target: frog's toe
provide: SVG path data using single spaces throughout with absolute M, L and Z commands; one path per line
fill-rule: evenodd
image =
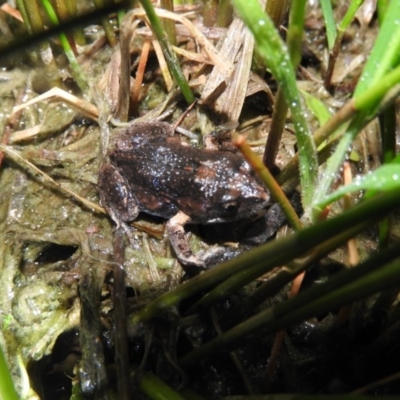
M 204 261 L 200 258 L 192 254 L 188 255 L 184 255 L 180 254 L 178 258 L 184 269 L 186 272 L 188 269 L 192 269 L 194 268 L 199 270 L 202 269 L 206 268 L 206 265 Z
M 211 268 L 225 261 L 227 261 L 235 257 L 240 254 L 239 250 L 228 247 L 223 247 L 219 246 L 217 247 L 213 247 L 205 251 L 200 252 L 197 256 L 198 258 L 202 259 L 206 269 Z
M 181 254 L 178 257 L 186 273 L 197 274 L 202 270 L 210 268 L 216 265 L 233 257 L 229 249 L 221 247 L 213 247 L 205 251 L 201 251 L 196 254 L 189 253 L 185 255 Z

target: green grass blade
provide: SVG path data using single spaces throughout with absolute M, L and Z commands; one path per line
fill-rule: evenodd
M 271 124 L 265 149 L 263 157 L 263 163 L 269 169 L 275 169 L 276 159 L 281 141 L 287 117 L 288 107 L 284 93 L 281 87 L 277 91 Z M 287 44 L 293 69 L 297 69 L 299 63 L 301 58 L 301 46 L 303 34 L 304 19 L 306 0 L 300 0 L 292 3 L 290 12 L 287 36 Z M 286 6 L 284 2 L 267 2 L 267 11 L 273 21 L 275 26 L 279 26 L 280 22 L 275 20 L 273 16 L 278 15 L 282 18 L 282 13 Z M 259 55 L 256 52 L 255 56 Z
M 400 0 L 393 0 L 390 4 L 386 17 L 378 36 L 356 88 L 354 96 L 356 98 L 367 90 L 371 84 L 378 82 L 383 78 L 386 73 L 399 64 L 400 60 L 400 26 L 398 23 L 398 11 L 400 8 L 393 9 L 394 5 L 400 7 Z
M 104 7 L 103 9 L 83 13 L 79 15 L 72 20 L 62 21 L 59 26 L 53 26 L 44 31 L 36 32 L 31 36 L 22 34 L 17 37 L 6 45 L 2 46 L 0 55 L 3 60 L 6 57 L 24 50 L 28 47 L 33 45 L 40 44 L 40 42 L 64 31 L 67 32 L 71 31 L 76 28 L 98 23 L 98 19 L 104 16 L 118 11 L 125 6 L 126 1 L 118 3 L 113 3 Z
M 389 1 L 390 0 L 377 0 L 377 5 L 378 17 L 380 25 L 382 25 L 387 9 Z
M 317 119 L 319 123 L 320 126 L 324 125 L 330 118 L 331 114 L 329 110 L 325 104 L 320 100 L 316 97 L 304 91 L 302 91 L 302 95 L 304 96 L 307 106 Z
M 390 107 L 381 114 L 379 118 L 381 135 L 383 163 L 388 163 L 392 161 L 395 156 L 396 152 L 396 109 L 395 105 L 393 105 Z
M 289 53 L 294 69 L 298 69 L 297 68 L 301 60 L 302 41 L 304 30 L 304 21 L 306 4 L 306 0 L 297 0 L 296 2 L 292 2 L 291 6 L 289 22 L 288 30 L 287 35 L 287 44 Z
M 25 6 L 25 4 L 23 0 L 16 0 L 17 5 L 18 9 L 20 12 L 24 22 L 24 24 L 29 34 L 31 35 L 33 34 L 33 30 L 28 16 L 28 11 Z
M 151 373 L 146 373 L 141 377 L 139 384 L 141 391 L 147 395 L 149 399 L 156 400 L 185 400 L 185 398 L 183 397 L 169 386 L 157 377 Z
M 370 109 L 374 109 L 378 100 L 380 101 L 389 90 L 400 84 L 400 66 L 398 66 L 379 80 L 379 81 L 372 84 L 366 91 L 354 98 L 354 105 L 355 109 L 361 111 L 365 111 Z
M 329 60 L 327 70 L 325 75 L 324 84 L 325 88 L 329 91 L 332 86 L 332 78 L 335 67 L 336 62 L 341 48 L 342 41 L 345 31 L 352 21 L 358 9 L 363 2 L 363 0 L 352 0 L 344 17 L 339 25 L 337 29 L 335 40 L 332 47 L 330 49 Z
M 390 76 L 392 84 L 397 75 L 388 74 L 390 69 L 396 66 L 399 61 L 400 35 L 400 26 L 397 22 L 398 15 L 397 11 L 400 7 L 400 0 L 394 0 L 390 2 L 386 17 L 378 36 L 373 49 L 361 76 L 355 91 L 354 98 L 355 105 L 357 106 L 357 98 L 367 91 L 370 86 L 376 84 L 377 86 L 376 95 L 385 93 L 379 87 L 386 74 Z M 314 203 L 313 217 L 316 218 L 321 209 L 319 204 L 323 201 L 339 171 L 352 142 L 363 126 L 366 119 L 374 113 L 378 108 L 381 97 L 368 96 L 368 103 L 364 103 L 363 111 L 358 114 L 350 124 L 345 134 L 339 143 L 334 153 L 328 161 L 326 168 L 315 196 Z M 384 89 L 388 89 L 387 85 Z
M 350 124 L 346 132 L 340 141 L 332 156 L 328 159 L 327 164 L 314 198 L 315 204 L 313 208 L 313 219 L 316 220 L 323 209 L 320 205 L 330 189 L 333 182 L 337 177 L 337 175 L 350 148 L 352 141 L 364 125 L 364 121 L 366 117 L 366 113 L 360 113 Z
M 367 175 L 361 177 L 350 184 L 343 186 L 339 189 L 327 197 L 320 205 L 322 209 L 349 193 L 361 190 L 384 191 L 389 191 L 394 189 L 400 187 L 400 165 L 391 163 L 392 164 L 386 164 L 377 169 L 373 172 Z
M 351 23 L 352 22 L 357 11 L 362 4 L 363 4 L 364 0 L 352 0 L 346 13 L 339 25 L 337 30 L 341 33 L 345 32 L 345 31 Z
M 109 44 L 113 47 L 117 45 L 118 44 L 118 40 L 113 28 L 113 27 L 108 17 L 104 17 L 101 21 L 105 34 Z M 96 8 L 102 8 L 106 2 L 107 1 L 99 0 L 93 0 L 93 2 Z
M 75 56 L 67 38 L 64 32 L 59 34 L 60 42 L 69 61 L 72 72 L 75 80 L 79 87 L 83 93 L 88 90 L 88 86 L 86 76 L 84 72 L 80 66 Z M 47 14 L 54 25 L 59 25 L 59 21 L 57 16 L 49 0 L 41 0 Z
M 10 400 L 18 400 L 19 398 L 15 390 L 12 378 L 8 369 L 7 364 L 2 350 L 0 346 L 0 377 L 1 375 L 0 384 L 0 398 Z
M 300 166 L 300 176 L 302 188 L 303 204 L 306 210 L 308 210 L 312 202 L 315 191 L 315 186 L 317 181 L 318 165 L 315 146 L 311 136 L 309 128 L 306 121 L 298 90 L 296 84 L 295 73 L 286 47 L 280 37 L 271 20 L 263 11 L 257 0 L 233 0 L 234 5 L 245 23 L 253 33 L 259 52 L 264 58 L 269 68 L 280 85 L 285 97 L 293 118 L 296 134 L 299 152 Z
M 332 50 L 336 37 L 337 32 L 336 29 L 336 25 L 333 14 L 332 5 L 330 0 L 320 0 L 320 3 L 324 17 L 326 30 L 328 45 L 329 50 Z
M 398 247 L 389 250 L 385 253 L 381 253 L 356 268 L 346 270 L 338 274 L 326 283 L 311 288 L 274 307 L 264 310 L 188 354 L 180 360 L 180 364 L 185 367 L 192 365 L 200 359 L 212 354 L 222 348 L 231 349 L 237 344 L 242 342 L 245 337 L 263 327 L 263 334 L 267 335 L 288 327 L 314 316 L 323 314 L 331 310 L 365 297 L 383 289 L 393 287 L 400 282 L 400 259 L 395 260 L 383 266 L 382 260 L 393 260 L 394 257 L 398 257 L 399 251 Z
M 142 5 L 145 10 L 151 24 L 152 29 L 159 42 L 171 73 L 179 86 L 185 99 L 187 103 L 191 104 L 195 99 L 192 91 L 181 69 L 177 58 L 170 45 L 166 34 L 164 30 L 152 4 L 149 0 L 140 0 L 140 4 Z
M 269 242 L 226 262 L 195 277 L 174 289 L 158 297 L 132 316 L 129 322 L 133 330 L 139 324 L 155 317 L 171 307 L 177 306 L 181 301 L 198 293 L 208 290 L 225 281 L 234 275 L 252 269 L 262 262 L 260 271 L 251 271 L 257 277 L 278 265 L 282 265 L 299 256 L 345 229 L 369 220 L 373 223 L 386 216 L 399 206 L 400 189 L 378 195 L 361 203 L 342 214 L 321 223 L 312 226 L 276 241 Z M 250 276 L 250 280 L 255 278 Z

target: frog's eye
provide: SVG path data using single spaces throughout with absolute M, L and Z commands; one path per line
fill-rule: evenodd
M 235 201 L 229 201 L 222 204 L 222 208 L 225 215 L 230 217 L 235 216 L 237 212 L 239 207 L 239 203 Z

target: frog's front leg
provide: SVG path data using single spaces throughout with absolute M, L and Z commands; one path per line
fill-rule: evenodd
M 194 255 L 190 249 L 187 236 L 184 229 L 185 225 L 190 222 L 190 217 L 183 212 L 179 211 L 178 213 L 167 222 L 167 229 L 169 236 L 170 241 L 173 248 L 178 258 L 184 265 L 188 266 L 205 267 L 205 262 L 199 258 Z
M 193 266 L 203 268 L 208 267 L 210 262 L 213 262 L 214 257 L 220 256 L 224 252 L 224 248 L 215 248 L 195 255 L 190 249 L 187 234 L 185 231 L 185 225 L 190 222 L 190 217 L 181 211 L 180 211 L 167 222 L 167 228 L 170 242 L 175 251 L 176 255 L 181 263 L 188 267 Z
M 98 181 L 98 187 L 101 203 L 116 224 L 117 228 L 122 227 L 132 242 L 131 232 L 126 222 L 135 220 L 139 212 L 138 207 L 138 203 L 132 192 L 124 179 L 116 168 L 110 164 L 104 164 L 100 169 Z

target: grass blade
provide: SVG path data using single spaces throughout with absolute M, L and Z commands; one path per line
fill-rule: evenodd
M 79 64 L 64 32 L 59 33 L 59 38 L 62 46 L 70 64 L 71 69 L 75 80 L 82 92 L 84 93 L 88 90 L 88 86 L 86 76 Z M 51 4 L 48 0 L 41 0 L 47 14 L 54 25 L 59 25 L 58 18 Z
M 325 171 L 315 195 L 313 217 L 316 218 L 321 209 L 319 205 L 327 194 L 343 162 L 352 142 L 364 125 L 366 119 L 372 115 L 378 108 L 381 98 L 376 95 L 383 93 L 382 90 L 388 90 L 390 86 L 383 87 L 381 80 L 384 80 L 386 73 L 391 77 L 390 84 L 393 84 L 393 78 L 397 78 L 397 73 L 393 75 L 387 72 L 399 62 L 400 34 L 400 27 L 397 22 L 397 11 L 400 7 L 400 0 L 393 0 L 389 5 L 388 11 L 384 22 L 378 36 L 373 49 L 356 88 L 354 95 L 354 103 L 357 107 L 363 105 L 363 111 L 357 114 L 349 126 L 345 134 L 339 143 L 334 153 L 328 161 Z M 368 97 L 368 102 L 358 102 L 357 98 L 365 93 L 370 86 L 376 84 L 377 89 L 373 94 Z
M 326 30 L 328 45 L 329 50 L 332 50 L 336 37 L 337 32 L 336 29 L 336 24 L 334 19 L 331 1 L 321 0 L 320 1 L 320 3 L 322 10 L 325 22 Z
M 0 346 L 0 372 L 1 376 L 0 383 L 0 398 L 10 400 L 18 400 L 19 398 L 15 390 L 12 378 L 8 369 L 4 355 L 2 350 Z
M 257 0 L 234 0 L 233 3 L 242 18 L 253 34 L 260 53 L 264 58 L 269 68 L 280 85 L 292 114 L 295 128 L 298 145 L 300 162 L 300 176 L 302 188 L 303 204 L 307 212 L 312 202 L 314 194 L 318 171 L 318 164 L 315 146 L 311 136 L 309 128 L 304 116 L 304 113 L 296 83 L 295 73 L 286 47 L 280 37 L 271 20 L 263 11 Z
M 299 256 L 328 239 L 335 236 L 338 232 L 370 219 L 372 224 L 399 207 L 400 188 L 389 192 L 383 193 L 365 201 L 340 215 L 323 222 L 300 231 L 276 241 L 267 243 L 222 264 L 195 277 L 173 290 L 162 295 L 148 304 L 130 318 L 130 324 L 134 327 L 142 322 L 152 319 L 169 308 L 177 305 L 183 300 L 203 291 L 208 290 L 238 273 L 244 273 L 249 270 L 252 276 L 248 276 L 248 282 L 278 265 L 282 265 Z
M 179 86 L 185 99 L 187 103 L 191 104 L 195 99 L 192 91 L 186 79 L 183 74 L 176 56 L 170 45 L 166 34 L 162 27 L 160 20 L 158 17 L 152 4 L 149 0 L 140 0 L 140 4 L 143 6 L 150 21 L 151 27 L 161 46 L 171 72 L 171 73 Z
M 349 193 L 361 190 L 382 191 L 390 191 L 400 186 L 400 165 L 395 163 L 385 164 L 370 174 L 364 176 L 359 179 L 355 179 L 351 184 L 342 187 L 327 197 L 320 205 L 322 209 Z
M 264 310 L 183 357 L 179 362 L 184 367 L 192 365 L 200 359 L 226 348 L 231 349 L 248 335 L 253 333 L 260 328 L 264 328 L 263 334 L 267 335 L 288 327 L 305 319 L 328 312 L 333 309 L 393 286 L 397 285 L 400 281 L 400 260 L 398 259 L 383 266 L 380 261 L 388 259 L 390 260 L 399 255 L 399 249 L 395 248 L 371 258 L 356 268 L 345 270 L 324 284 L 310 288 L 285 302 L 274 307 Z
M 363 4 L 364 0 L 352 0 L 346 13 L 339 25 L 338 28 L 338 35 L 343 36 L 343 34 L 348 27 L 351 23 L 357 11 L 362 4 Z

